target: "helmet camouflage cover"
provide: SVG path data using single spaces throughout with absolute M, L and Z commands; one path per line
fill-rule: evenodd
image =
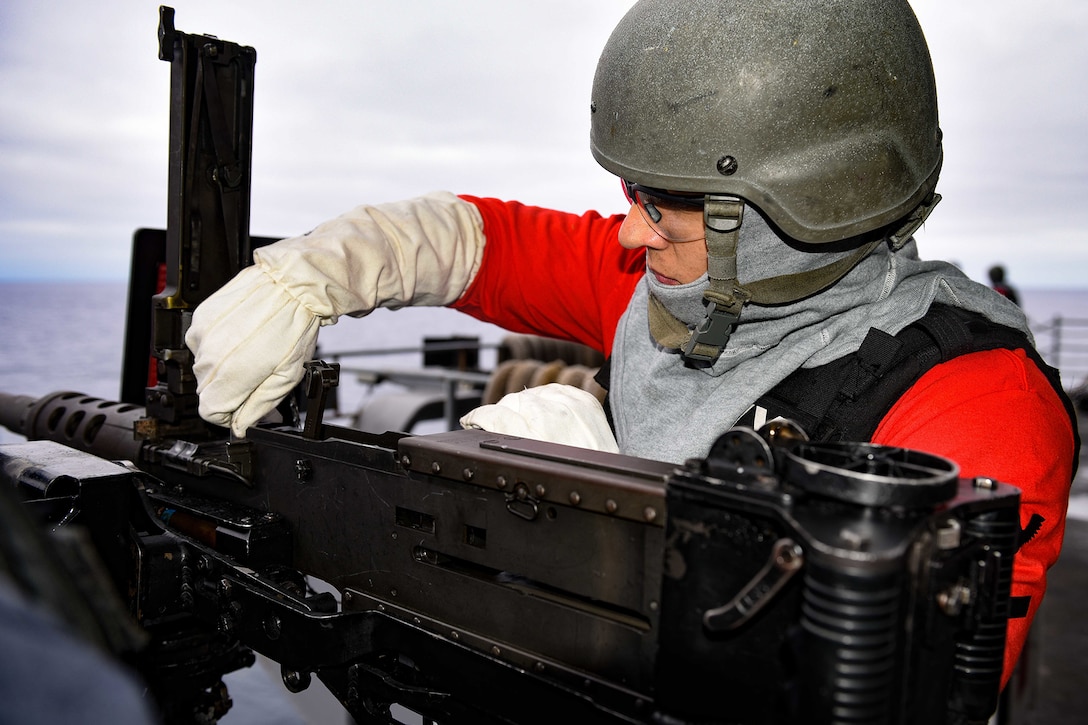
M 738 196 L 758 208 L 786 235 L 809 244 L 837 241 L 882 228 L 907 216 L 934 191 L 942 155 L 932 64 L 923 34 L 907 0 L 641 0 L 623 18 L 604 47 L 597 69 L 592 92 L 591 147 L 595 158 L 607 170 L 633 183 L 674 191 Z

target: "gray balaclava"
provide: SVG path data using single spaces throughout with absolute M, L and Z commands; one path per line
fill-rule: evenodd
M 692 326 L 703 316 L 703 294 L 709 283 L 706 276 L 688 285 L 666 286 L 645 275 L 617 329 L 612 358 L 610 401 L 620 450 L 626 454 L 680 463 L 690 457 L 704 457 L 715 439 L 735 422 L 765 393 L 798 368 L 819 366 L 857 350 L 871 327 L 895 334 L 924 315 L 935 301 L 977 312 L 998 323 L 1030 333 L 1021 309 L 983 285 L 972 281 L 950 263 L 919 260 L 915 243 L 912 239 L 897 251 L 882 243 L 835 284 L 816 295 L 784 305 L 747 305 L 723 352 L 712 365 L 686 365 L 679 350 L 662 347 L 650 334 L 649 301 L 653 295 L 677 318 Z M 808 271 L 834 262 L 851 253 L 800 251 L 783 242 L 757 213 L 747 214 L 739 246 L 738 272 L 741 280 L 759 280 L 770 276 Z

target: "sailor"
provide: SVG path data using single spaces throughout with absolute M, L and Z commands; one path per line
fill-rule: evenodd
M 1004 676 L 1007 681 L 1060 551 L 1077 438 L 1060 385 L 1036 354 L 1020 308 L 945 262 L 921 260 L 913 236 L 940 200 L 935 190 L 943 158 L 934 77 L 924 35 L 906 0 L 863 2 L 772 0 L 641 0 L 622 19 L 600 55 L 591 97 L 591 149 L 599 164 L 620 178 L 631 205 L 627 215 L 570 214 L 509 201 L 436 193 L 398 203 L 358 207 L 306 234 L 255 251 L 255 262 L 196 310 L 186 339 L 195 356 L 202 416 L 242 436 L 299 382 L 321 326 L 383 307 L 446 305 L 514 331 L 575 340 L 607 353 L 605 409 L 595 399 L 555 404 L 546 391 L 530 392 L 526 400 L 468 416 L 467 425 L 501 425 L 503 416 L 530 418 L 540 431 L 539 409 L 559 408 L 586 421 L 580 443 L 669 462 L 705 456 L 715 438 L 738 422 L 755 425 L 779 415 L 799 417 L 815 438 L 859 440 L 923 450 L 954 459 L 964 476 L 989 476 L 1022 489 L 1022 525 L 1033 533 L 1016 557 L 1012 593 L 1025 616 L 1011 620 Z

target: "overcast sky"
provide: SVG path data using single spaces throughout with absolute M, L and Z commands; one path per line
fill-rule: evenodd
M 575 211 L 625 211 L 618 182 L 594 163 L 588 150 L 589 92 L 596 60 L 608 35 L 632 0 L 357 0 L 175 0 L 177 30 L 229 39 L 257 49 L 251 229 L 254 235 L 294 235 L 359 203 L 398 199 L 438 189 L 515 199 Z M 0 5 L 0 277 L 125 279 L 133 229 L 164 226 L 166 209 L 169 65 L 157 59 L 158 3 L 150 0 L 102 0 L 98 2 L 7 0 Z M 1010 0 L 913 0 L 934 57 L 947 159 L 938 189 L 945 199 L 918 237 L 923 256 L 952 259 L 978 280 L 995 261 L 1006 264 L 1013 282 L 1025 287 L 1088 287 L 1088 123 L 1088 4 L 1081 0 L 1038 0 L 1029 7 Z

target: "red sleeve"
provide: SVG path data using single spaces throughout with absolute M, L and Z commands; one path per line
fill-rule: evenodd
M 617 241 L 623 215 L 603 217 L 593 211 L 578 215 L 496 200 L 462 196 L 482 212 L 486 242 L 481 267 L 468 290 L 451 307 L 510 330 L 576 341 L 609 354 L 616 327 L 646 266 L 641 251 L 623 249 Z
M 1035 513 L 1044 518 L 1042 529 L 1021 548 L 1014 561 L 1012 596 L 1030 596 L 1028 616 L 1010 620 L 1002 684 L 1007 682 L 1045 591 L 1047 570 L 1056 562 L 1062 545 L 1074 454 L 1072 425 L 1064 406 L 1039 369 L 1022 351 L 996 350 L 969 354 L 932 368 L 891 408 L 874 433 L 872 442 L 932 452 L 957 462 L 964 477 L 984 476 L 1014 485 L 1022 491 L 1020 515 L 1022 528 Z

